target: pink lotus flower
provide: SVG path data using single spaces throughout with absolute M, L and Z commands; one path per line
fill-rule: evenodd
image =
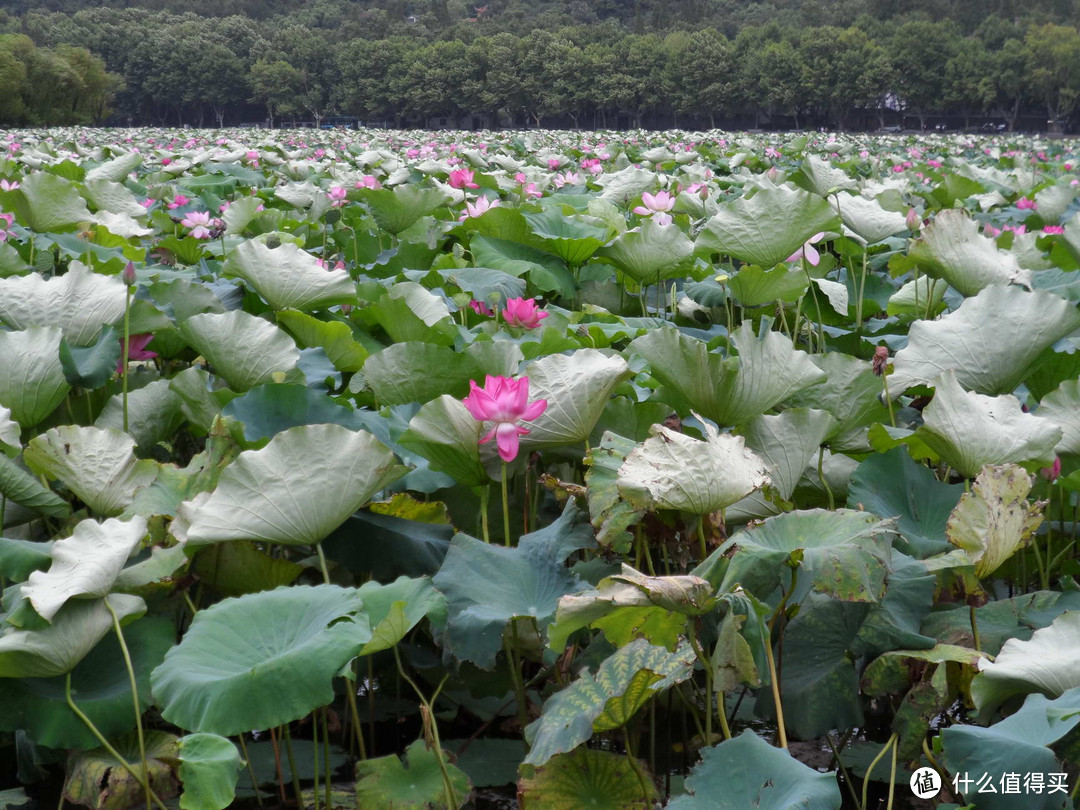
M 985 235 L 990 237 L 995 238 L 1001 234 L 1001 230 L 991 225 L 985 225 L 983 230 Z
M 377 178 L 371 175 L 365 175 L 362 179 L 356 182 L 356 188 L 362 188 L 377 189 L 381 188 L 381 185 Z
M 328 197 L 332 202 L 332 206 L 336 208 L 342 206 L 346 202 L 347 196 L 347 192 L 345 188 L 340 186 L 331 187 Z
M 474 171 L 467 169 L 458 169 L 450 172 L 448 181 L 450 186 L 457 189 L 468 188 L 473 189 L 480 188 L 474 181 Z
M 1054 235 L 1059 235 L 1064 234 L 1065 230 L 1063 226 L 1057 225 L 1046 225 L 1043 229 L 1043 234 Z
M 558 169 L 561 164 L 561 160 L 557 158 L 549 158 L 547 162 L 550 170 Z
M 504 321 L 510 326 L 528 329 L 537 328 L 542 320 L 550 315 L 538 307 L 534 299 L 515 298 L 507 300 L 503 313 Z
M 4 229 L 12 227 L 14 215 L 10 213 L 0 213 L 0 243 L 5 242 L 8 237 L 13 235 L 13 233 Z M 2 224 L 6 222 L 6 226 Z
M 1016 207 L 1021 210 L 1037 210 L 1037 203 L 1035 200 L 1028 198 L 1020 198 L 1016 203 Z
M 528 434 L 529 430 L 518 425 L 517 421 L 530 421 L 539 417 L 547 408 L 547 401 L 541 398 L 529 404 L 528 399 L 529 380 L 527 376 L 516 380 L 507 377 L 486 375 L 484 388 L 478 387 L 475 381 L 470 381 L 470 392 L 462 402 L 476 421 L 495 423 L 491 430 L 480 439 L 481 445 L 495 438 L 500 458 L 507 463 L 515 460 L 519 449 L 519 436 Z
M 491 209 L 499 206 L 500 200 L 491 200 L 480 195 L 475 202 L 466 202 L 466 212 L 459 217 L 459 221 L 463 221 L 468 218 L 479 217 Z
M 168 203 L 168 208 L 170 210 L 188 205 L 192 200 L 181 194 L 177 194 L 174 198 L 172 202 Z
M 190 235 L 194 238 L 199 239 L 205 239 L 211 236 L 210 226 L 215 225 L 215 221 L 211 219 L 209 212 L 188 212 L 180 223 L 183 227 L 191 229 Z
M 469 303 L 469 307 L 478 314 L 490 317 L 494 316 L 494 311 L 483 302 L 476 300 L 471 300 Z
M 813 245 L 822 241 L 825 235 L 824 232 L 818 232 L 812 236 L 794 253 L 785 260 L 788 262 L 798 261 L 805 258 L 808 263 L 813 266 L 817 266 L 820 262 L 820 253 Z
M 905 218 L 907 229 L 913 232 L 921 227 L 921 220 L 916 209 L 910 208 Z
M 10 182 L 5 179 L 0 179 L 0 190 L 7 191 L 11 191 L 18 190 L 20 186 L 19 182 L 15 181 Z
M 129 346 L 128 359 L 132 361 L 147 360 L 155 358 L 158 356 L 155 352 L 145 350 L 145 348 L 153 338 L 153 334 L 141 334 L 129 335 Z M 121 346 L 121 356 L 118 360 L 116 370 L 118 374 L 122 374 L 124 369 L 124 363 L 122 354 L 123 346 L 123 336 L 119 338 Z
M 654 195 L 647 192 L 643 193 L 642 198 L 643 205 L 634 208 L 633 212 L 642 216 L 651 216 L 658 225 L 666 225 L 672 223 L 672 217 L 667 213 L 673 208 L 675 201 L 674 197 L 667 190 L 661 190 Z
M 1060 476 L 1062 467 L 1060 457 L 1056 456 L 1052 466 L 1040 469 L 1040 475 L 1048 481 L 1053 482 Z
M 580 185 L 585 181 L 579 173 L 567 171 L 567 172 L 554 175 L 553 181 L 557 188 L 561 188 L 566 185 Z

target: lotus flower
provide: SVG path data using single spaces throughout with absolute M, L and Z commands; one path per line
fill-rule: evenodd
M 475 381 L 470 381 L 470 392 L 462 402 L 476 421 L 495 423 L 490 431 L 480 439 L 481 445 L 495 438 L 500 458 L 505 462 L 511 462 L 516 458 L 519 448 L 519 436 L 528 434 L 529 430 L 518 425 L 517 421 L 531 421 L 540 416 L 546 409 L 548 403 L 544 398 L 528 403 L 529 380 L 527 376 L 516 380 L 507 377 L 486 375 L 484 388 L 478 387 Z
M 152 333 L 129 335 L 129 344 L 128 359 L 137 361 L 152 359 L 158 356 L 155 352 L 144 350 L 154 337 Z M 118 374 L 123 374 L 124 362 L 122 354 L 118 360 L 116 370 Z M 123 337 L 120 337 L 121 353 L 123 346 Z
M 356 182 L 356 188 L 364 188 L 377 189 L 381 188 L 381 185 L 377 178 L 371 175 L 366 175 Z
M 1054 235 L 1059 235 L 1064 234 L 1065 230 L 1063 226 L 1057 225 L 1046 225 L 1043 229 L 1043 234 Z
M 20 186 L 19 182 L 15 181 L 10 182 L 5 179 L 0 179 L 0 190 L 7 191 L 11 191 L 18 190 Z
M 550 314 L 541 310 L 533 299 L 515 298 L 507 300 L 503 313 L 504 319 L 507 325 L 529 329 L 537 328 L 542 320 Z
M 174 198 L 172 202 L 168 203 L 168 208 L 170 210 L 188 205 L 192 200 L 181 194 L 177 194 Z
M 332 187 L 328 195 L 333 207 L 341 207 L 346 202 L 347 192 L 345 188 L 340 186 Z
M 1040 469 L 1040 474 L 1044 479 L 1052 483 L 1055 482 L 1060 475 L 1062 468 L 1060 456 L 1056 456 L 1052 466 Z
M 458 169 L 450 172 L 449 177 L 449 185 L 454 188 L 459 189 L 467 188 L 474 189 L 479 188 L 478 184 L 474 182 L 474 174 L 473 170 L 465 169 Z
M 491 317 L 495 314 L 493 310 L 483 302 L 474 299 L 469 301 L 469 307 L 475 312 L 480 315 Z
M 488 198 L 481 196 L 474 202 L 466 202 L 466 212 L 459 217 L 459 221 L 463 221 L 468 218 L 478 217 L 494 207 L 498 207 L 500 202 L 498 199 L 490 200 Z
M 643 205 L 634 208 L 633 212 L 642 216 L 651 216 L 658 225 L 666 225 L 672 223 L 672 218 L 668 212 L 673 208 L 675 200 L 671 193 L 665 190 L 661 190 L 654 195 L 648 192 L 643 193 L 642 198 Z
M 211 218 L 209 212 L 190 212 L 179 222 L 183 227 L 191 229 L 190 235 L 194 238 L 199 239 L 209 238 L 211 235 L 210 226 L 215 224 Z
M 794 253 L 785 260 L 788 262 L 798 261 L 805 258 L 808 263 L 813 266 L 817 266 L 820 262 L 820 252 L 812 246 L 821 241 L 825 237 L 825 232 L 818 232 L 812 236 Z
M 1017 209 L 1024 210 L 1036 210 L 1038 206 L 1035 200 L 1028 198 L 1020 198 L 1016 203 Z

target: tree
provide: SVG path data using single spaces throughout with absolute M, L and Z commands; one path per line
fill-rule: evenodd
M 258 59 L 249 70 L 248 79 L 252 92 L 251 100 L 265 104 L 270 128 L 274 126 L 275 118 L 280 115 L 295 114 L 300 108 L 297 99 L 302 90 L 303 78 L 298 70 L 287 62 L 280 59 L 273 61 Z
M 944 103 L 947 108 L 959 110 L 964 114 L 965 128 L 970 127 L 970 118 L 973 113 L 985 111 L 993 101 L 993 89 L 991 75 L 993 71 L 992 56 L 980 40 L 974 37 L 969 37 L 961 41 L 946 66 Z
M 711 128 L 716 126 L 716 113 L 730 107 L 735 91 L 735 63 L 732 45 L 723 34 L 712 28 L 705 28 L 671 42 L 670 54 L 665 65 L 666 83 L 671 89 L 671 104 L 676 113 L 687 115 L 707 115 Z
M 949 60 L 953 58 L 959 39 L 958 31 L 953 24 L 914 20 L 897 27 L 888 43 L 888 57 L 893 76 L 892 89 L 906 109 L 910 109 L 918 116 L 921 128 L 926 129 L 926 117 L 928 113 L 942 109 L 946 88 L 946 71 Z
M 1040 27 L 1029 29 L 1025 38 L 1028 51 L 1030 68 L 1029 81 L 1031 89 L 1044 103 L 1051 125 L 1059 128 L 1075 109 L 1080 98 L 1080 35 L 1076 28 L 1049 23 Z

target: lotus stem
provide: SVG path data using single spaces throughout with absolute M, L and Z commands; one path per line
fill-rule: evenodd
M 699 541 L 701 560 L 703 561 L 707 558 L 708 554 L 706 537 L 704 529 L 704 515 L 698 515 L 697 522 L 697 532 Z
M 899 738 L 895 733 L 892 747 L 891 762 L 891 767 L 888 800 L 886 810 L 892 810 L 894 798 L 896 779 L 898 744 Z
M 695 618 L 691 617 L 688 623 L 688 640 L 692 649 L 703 668 L 705 676 L 705 688 L 706 692 L 704 704 L 706 709 L 703 745 L 707 746 L 712 744 L 713 682 L 711 665 L 697 637 Z
M 892 748 L 898 739 L 898 735 L 894 732 L 868 767 L 863 783 L 861 798 L 861 810 L 868 810 L 868 800 L 867 793 L 871 775 L 875 767 L 889 749 Z
M 316 544 L 316 548 L 320 564 L 321 571 L 324 579 L 324 584 L 331 584 L 331 579 L 328 570 L 327 562 L 320 542 Z
M 305 808 L 304 802 L 294 755 L 289 724 L 286 723 L 281 726 L 285 743 L 286 752 L 289 764 L 292 784 L 298 808 Z
M 142 712 L 137 689 L 137 682 L 128 648 L 116 613 L 106 596 L 103 601 L 111 616 L 114 630 L 121 648 L 131 687 L 140 756 L 145 780 L 143 784 L 147 808 L 149 809 L 152 803 L 150 792 L 148 763 L 146 758 L 145 741 L 141 717 Z
M 726 693 L 722 690 L 716 690 L 716 707 L 721 726 L 721 730 L 725 740 L 731 740 L 732 736 L 726 713 Z
M 125 285 L 125 295 L 124 328 L 122 358 L 123 365 L 122 370 L 122 417 L 123 431 L 127 434 L 129 425 L 128 410 L 128 390 L 130 339 L 130 310 L 131 290 L 130 285 Z
M 642 797 L 644 802 L 648 803 L 650 793 L 645 780 L 645 776 L 642 772 L 639 764 L 632 750 L 631 737 L 631 733 L 628 726 L 624 728 L 624 746 L 627 759 L 630 766 L 637 777 L 639 785 L 642 791 Z
M 324 782 L 325 786 L 324 805 L 327 810 L 332 810 L 331 797 L 331 782 L 330 749 L 328 711 L 327 707 L 323 707 L 322 711 L 323 725 L 324 767 Z
M 148 780 L 144 779 L 142 774 L 137 773 L 127 760 L 115 749 L 101 733 L 86 714 L 79 709 L 74 702 L 71 695 L 71 675 L 70 671 L 66 674 L 65 687 L 65 696 L 67 704 L 80 720 L 86 725 L 88 729 L 106 751 L 117 760 L 133 779 L 148 791 L 154 804 L 158 806 L 159 810 L 169 810 L 149 785 Z
M 796 588 L 799 567 L 795 566 L 792 570 L 791 583 L 768 624 L 769 636 L 765 645 L 765 650 L 770 676 L 771 687 L 777 719 L 777 728 L 780 747 L 787 750 L 788 744 L 780 690 L 778 672 L 772 646 L 772 634 L 774 626 L 784 611 L 790 597 Z
M 489 521 L 488 512 L 489 499 L 490 493 L 488 484 L 484 484 L 480 493 L 480 502 L 482 539 L 486 543 L 490 543 Z
M 504 545 L 508 547 L 511 546 L 510 517 L 508 495 L 508 475 L 507 464 L 504 460 L 502 464 L 501 489 L 503 518 L 504 538 Z
M 316 709 L 312 714 L 312 744 L 313 766 L 313 804 L 314 810 L 320 810 L 320 780 L 319 755 L 318 710 Z M 305 804 L 300 807 L 304 808 Z
M 350 713 L 354 734 L 358 747 L 358 753 L 361 760 L 367 759 L 365 741 L 364 741 L 362 725 L 359 716 L 355 693 L 356 689 L 356 682 L 346 678 L 346 698 Z M 354 658 L 354 664 L 353 671 L 355 676 L 356 671 Z
M 822 354 L 826 352 L 824 334 L 821 311 L 816 291 L 816 287 L 810 275 L 807 265 L 805 255 L 801 260 L 802 267 L 807 278 L 817 317 L 818 335 L 819 350 Z M 865 279 L 865 260 L 864 262 L 864 281 Z
M 285 793 L 284 774 L 281 761 L 280 747 L 275 729 L 272 726 L 269 731 L 275 760 L 275 767 L 280 800 L 284 805 L 287 801 Z
M 516 649 L 519 643 L 516 620 L 511 619 L 511 632 L 513 641 L 512 645 L 504 636 L 504 648 L 508 661 L 512 683 L 515 691 L 518 717 L 523 739 L 528 721 L 527 695 L 520 669 L 520 662 L 516 654 Z
M 258 786 L 258 781 L 252 764 L 246 748 L 243 734 L 238 734 L 238 740 L 245 762 L 255 795 L 258 807 L 262 808 L 263 804 L 260 792 Z
M 819 453 L 817 469 L 820 483 L 825 490 L 828 500 L 828 507 L 831 512 L 835 507 L 835 501 L 833 492 L 823 472 L 823 461 L 824 445 L 819 446 Z
M 883 383 L 883 388 L 885 399 L 889 414 L 890 420 L 890 425 L 895 428 L 896 426 L 895 417 L 887 380 L 888 374 L 888 369 L 887 367 L 882 370 L 881 376 Z
M 843 775 L 845 784 L 854 806 L 858 809 L 860 806 L 859 797 L 856 793 L 849 771 L 843 763 L 840 757 L 840 750 L 833 741 L 831 735 L 831 731 L 824 736 L 827 742 L 833 752 L 834 758 L 840 771 Z

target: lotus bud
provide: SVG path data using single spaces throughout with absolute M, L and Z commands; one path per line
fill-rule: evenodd
M 878 376 L 883 375 L 889 360 L 889 351 L 887 347 L 881 346 L 876 348 L 872 362 L 873 373 Z
M 130 287 L 136 283 L 136 273 L 134 265 L 131 261 L 129 261 L 122 272 L 122 280 L 124 284 Z
M 910 208 L 906 216 L 906 224 L 909 230 L 913 232 L 918 230 L 921 225 L 921 220 L 915 208 Z
M 1055 459 L 1053 463 L 1050 467 L 1043 468 L 1040 470 L 1040 474 L 1043 478 L 1052 483 L 1055 482 L 1060 475 L 1062 468 L 1060 456 L 1055 456 Z

